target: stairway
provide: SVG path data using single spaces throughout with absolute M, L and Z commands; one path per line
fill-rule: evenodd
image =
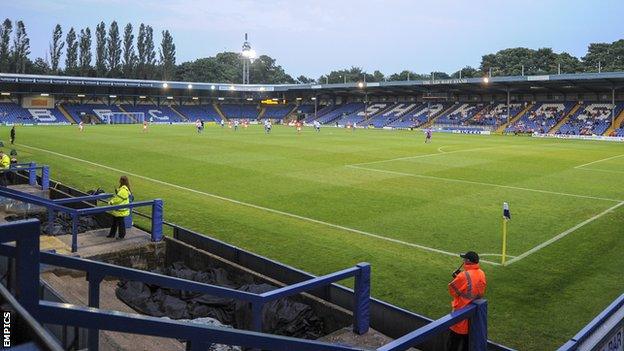
M 177 114 L 181 119 L 182 121 L 187 122 L 190 120 L 184 115 L 176 109 L 175 108 L 172 104 L 171 106 L 169 106 L 173 112 Z
M 58 109 L 70 123 L 74 124 L 78 124 L 79 122 L 74 119 L 67 111 L 64 107 L 63 104 L 58 104 L 57 107 Z
M 501 125 L 496 129 L 495 133 L 503 133 L 507 127 L 511 125 L 521 118 L 524 115 L 533 108 L 534 104 L 530 103 L 526 107 L 517 114 L 511 118 L 509 122 Z
M 106 331 L 100 331 L 99 350 L 168 350 L 181 351 L 185 349 L 184 344 L 175 339 L 146 336 L 140 335 Z M 53 271 L 42 272 L 41 277 L 59 296 L 64 302 L 77 305 L 84 306 L 88 306 L 88 285 L 84 273 L 75 271 L 57 269 Z M 117 280 L 103 280 L 100 285 L 100 309 L 117 311 L 134 314 L 138 313 L 117 298 L 115 292 L 117 284 Z
M 582 104 L 579 101 L 553 128 L 550 129 L 549 134 L 555 134 L 569 119 L 572 116 L 581 108 Z
M 446 109 L 444 109 L 435 115 L 427 122 L 423 124 L 420 128 L 427 128 L 434 124 L 437 119 L 453 110 L 453 109 L 458 108 L 457 104 L 452 103 L 451 106 Z M 460 104 L 458 105 L 460 106 L 462 105 Z
M 213 103 L 212 105 L 214 109 L 219 115 L 222 119 L 223 120 L 227 122 L 228 120 L 224 114 L 220 109 L 219 105 L 217 103 Z
M 616 117 L 614 123 L 607 129 L 603 135 L 607 136 L 621 125 L 624 121 L 624 109 L 622 109 L 620 113 Z

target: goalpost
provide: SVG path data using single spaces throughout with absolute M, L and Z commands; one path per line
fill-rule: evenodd
M 128 124 L 143 123 L 145 119 L 145 114 L 142 112 L 111 112 L 102 114 L 102 123 L 107 124 Z

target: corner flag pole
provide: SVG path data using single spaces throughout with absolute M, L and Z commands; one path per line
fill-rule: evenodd
M 511 218 L 511 216 L 509 206 L 507 202 L 503 202 L 503 230 L 502 247 L 501 264 L 505 265 L 506 259 L 507 237 L 507 223 Z

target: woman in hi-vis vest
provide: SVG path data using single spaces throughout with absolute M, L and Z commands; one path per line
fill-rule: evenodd
M 130 208 L 120 208 L 122 209 L 113 210 L 109 212 L 113 217 L 113 223 L 110 229 L 109 235 L 106 237 L 114 238 L 118 230 L 119 232 L 118 239 L 122 239 L 126 236 L 125 217 L 130 216 Z M 130 203 L 131 192 L 128 178 L 125 176 L 121 176 L 119 180 L 119 187 L 116 191 L 115 194 L 108 203 L 110 205 L 124 205 Z

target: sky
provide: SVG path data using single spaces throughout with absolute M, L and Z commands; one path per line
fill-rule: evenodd
M 510 47 L 551 48 L 557 52 L 564 51 L 578 57 L 584 56 L 590 42 L 611 42 L 624 38 L 624 0 L 523 0 L 318 0 L 312 1 L 290 0 L 229 0 L 223 1 L 183 0 L 0 0 L 0 17 L 24 21 L 31 41 L 31 58 L 44 57 L 48 52 L 53 28 L 58 22 L 66 33 L 70 26 L 78 29 L 88 26 L 92 29 L 102 20 L 108 25 L 115 19 L 122 27 L 130 21 L 137 31 L 141 21 L 154 27 L 158 46 L 161 31 L 167 29 L 173 34 L 177 52 L 177 63 L 214 55 L 223 51 L 240 51 L 245 32 L 257 53 L 271 56 L 292 76 L 304 75 L 316 78 L 332 70 L 357 66 L 369 72 L 377 70 L 389 75 L 406 69 L 419 73 L 442 71 L 451 73 L 467 65 L 478 67 L 482 55 Z

